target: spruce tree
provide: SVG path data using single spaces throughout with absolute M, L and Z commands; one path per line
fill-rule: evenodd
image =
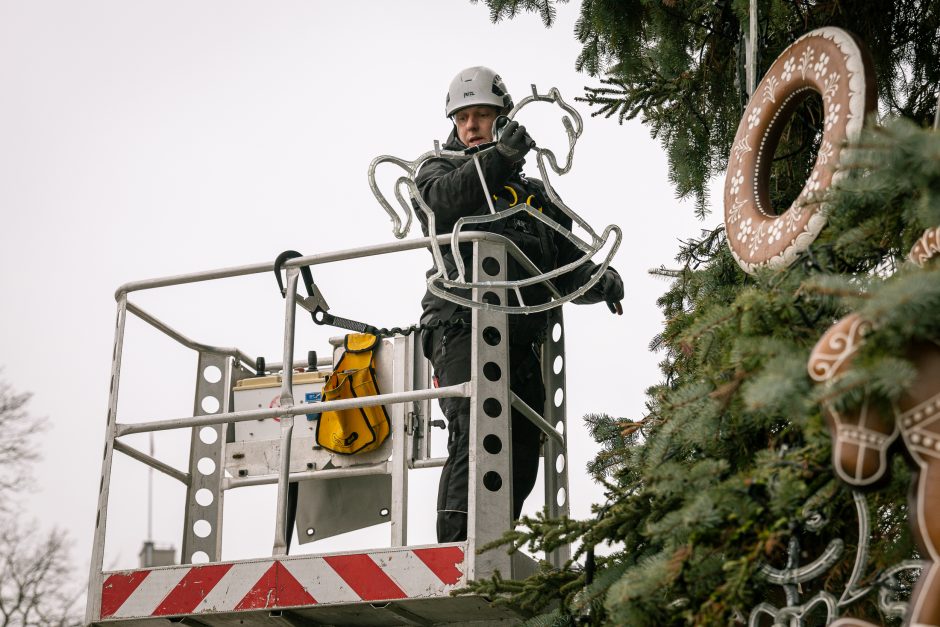
M 801 565 L 816 559 L 836 537 L 847 543 L 838 563 L 801 590 L 805 600 L 821 589 L 840 595 L 852 569 L 858 535 L 852 492 L 835 478 L 830 460 L 831 444 L 820 405 L 822 399 L 841 407 L 857 405 L 863 391 L 888 404 L 899 397 L 916 375 L 905 353 L 911 342 L 940 338 L 940 261 L 920 268 L 904 261 L 909 249 L 926 228 L 940 226 L 940 135 L 932 129 L 940 83 L 940 6 L 936 2 L 879 0 L 802 2 L 760 0 L 758 77 L 801 34 L 822 26 L 838 26 L 855 33 L 871 52 L 877 77 L 880 110 L 842 162 L 850 175 L 826 192 L 830 221 L 815 242 L 789 267 L 746 275 L 731 257 L 722 227 L 685 241 L 674 264 L 656 271 L 672 282 L 659 301 L 665 327 L 649 347 L 663 353 L 661 381 L 649 388 L 645 414 L 626 417 L 595 415 L 586 418 L 601 449 L 588 470 L 606 487 L 606 502 L 595 505 L 595 518 L 586 521 L 527 519 L 505 541 L 541 550 L 574 540 L 581 543 L 575 558 L 586 565 L 557 573 L 547 569 L 524 582 L 480 581 L 475 587 L 539 615 L 532 624 L 723 625 L 745 622 L 757 602 L 784 604 L 780 588 L 759 576 L 763 565 L 785 566 L 792 540 L 799 538 Z M 584 47 L 575 65 L 601 81 L 582 96 L 598 113 L 623 121 L 639 116 L 668 153 L 671 178 L 680 197 L 694 197 L 699 214 L 709 211 L 706 182 L 726 168 L 731 143 L 745 104 L 742 33 L 747 29 L 747 0 L 583 0 L 575 34 Z M 871 584 L 887 566 L 917 556 L 908 529 L 906 496 L 911 472 L 897 455 L 885 490 L 868 495 L 872 543 L 865 582 Z M 821 133 L 821 100 L 809 99 L 791 119 L 777 149 L 772 175 L 773 206 L 790 206 L 812 168 Z M 810 350 L 830 324 L 853 310 L 875 324 L 852 372 L 833 389 L 815 386 L 805 371 Z M 535 10 L 549 27 L 554 19 L 554 0 L 485 0 L 494 21 Z M 899 619 L 881 616 L 873 590 L 846 612 L 883 623 Z M 594 556 L 593 547 L 609 544 L 615 548 L 608 556 Z

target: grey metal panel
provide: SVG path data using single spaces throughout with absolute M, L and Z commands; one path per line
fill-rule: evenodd
M 479 554 L 479 549 L 501 537 L 512 525 L 511 429 L 510 420 L 508 327 L 507 314 L 475 307 L 472 311 L 471 372 L 472 396 L 470 422 L 468 504 L 468 530 L 467 577 L 476 580 L 491 577 L 497 570 L 505 577 L 512 578 L 512 561 L 503 546 Z M 474 245 L 474 281 L 505 280 L 507 255 L 504 247 L 486 242 L 479 242 Z M 492 292 L 501 303 L 507 303 L 507 290 L 474 288 L 471 298 L 481 302 L 485 292 Z M 483 340 L 484 329 L 490 341 Z
M 404 546 L 407 541 L 407 454 L 410 438 L 405 429 L 406 411 L 410 412 L 412 403 L 385 405 L 392 427 L 390 436 L 377 450 L 353 455 L 330 454 L 328 468 L 319 472 L 343 472 L 350 474 L 325 480 L 316 479 L 300 482 L 298 497 L 298 536 L 301 543 L 315 541 L 340 533 L 391 521 L 391 546 Z M 381 339 L 376 357 L 376 374 L 379 390 L 394 393 L 412 391 L 413 376 L 412 338 L 394 337 Z M 383 475 L 357 476 L 353 473 L 391 458 Z M 334 354 L 334 364 L 338 362 L 343 351 L 342 342 L 338 340 Z M 307 529 L 315 529 L 315 534 L 307 535 Z M 338 499 L 345 501 L 339 505 Z
M 562 309 L 557 307 L 549 313 L 546 339 L 543 345 L 542 356 L 543 381 L 545 382 L 546 398 L 543 415 L 547 422 L 556 428 L 562 435 L 563 443 L 560 444 L 552 438 L 548 438 L 543 447 L 543 464 L 545 483 L 545 503 L 550 518 L 568 517 L 569 513 L 569 464 L 567 447 L 568 431 L 566 412 L 567 395 L 566 390 L 565 338 Z M 570 558 L 570 545 L 565 545 L 549 553 L 546 557 L 554 567 L 561 568 Z M 560 496 L 563 495 L 563 503 L 559 505 Z
M 320 540 L 350 531 L 390 521 L 392 506 L 392 476 L 387 474 L 305 480 L 298 482 L 298 504 L 296 522 L 298 542 L 303 544 Z
M 192 428 L 189 466 L 190 484 L 187 488 L 181 559 L 182 563 L 193 563 L 195 554 L 202 552 L 211 563 L 220 560 L 223 491 L 221 485 L 227 424 L 219 424 Z M 200 416 L 216 414 L 227 405 L 231 373 L 231 359 L 225 355 L 201 352 L 199 356 L 196 377 L 196 390 L 193 416 Z M 197 492 L 204 489 L 213 497 L 207 505 L 200 505 L 196 499 Z M 206 372 L 213 367 L 218 368 L 221 375 L 217 381 L 210 381 Z M 195 532 L 197 523 L 203 538 Z

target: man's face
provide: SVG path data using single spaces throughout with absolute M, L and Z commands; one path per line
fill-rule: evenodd
M 492 130 L 493 124 L 498 114 L 498 110 L 494 107 L 483 105 L 474 105 L 459 110 L 454 116 L 458 137 L 462 143 L 469 147 L 492 141 Z

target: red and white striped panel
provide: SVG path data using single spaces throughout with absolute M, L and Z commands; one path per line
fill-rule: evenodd
M 383 601 L 448 596 L 451 590 L 465 583 L 463 546 L 441 546 L 427 548 L 395 549 L 359 554 L 342 554 L 201 565 L 118 572 L 110 574 L 103 583 L 100 620 L 181 615 L 328 604 Z

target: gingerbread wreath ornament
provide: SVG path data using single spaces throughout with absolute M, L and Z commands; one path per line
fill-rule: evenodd
M 840 177 L 840 157 L 846 142 L 856 139 L 861 130 L 867 113 L 874 109 L 876 102 L 874 75 L 867 52 L 854 37 L 840 28 L 826 27 L 809 32 L 794 42 L 777 58 L 753 93 L 739 125 L 729 158 L 724 193 L 725 224 L 729 246 L 736 261 L 749 274 L 762 267 L 774 268 L 788 265 L 814 241 L 826 222 L 826 206 L 818 201 L 823 192 Z M 814 167 L 800 194 L 790 207 L 782 211 L 769 205 L 770 166 L 782 132 L 798 105 L 814 92 L 822 97 L 824 113 L 822 138 Z

